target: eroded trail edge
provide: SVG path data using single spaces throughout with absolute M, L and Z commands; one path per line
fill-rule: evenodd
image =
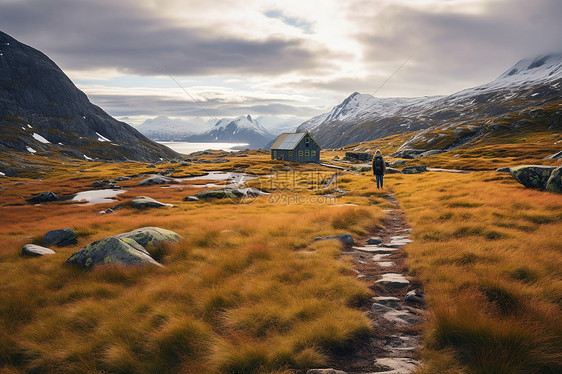
M 423 320 L 425 304 L 421 285 L 415 278 L 408 274 L 405 264 L 407 255 L 403 247 L 410 242 L 411 229 L 406 221 L 405 214 L 400 208 L 398 202 L 392 194 L 384 198 L 392 204 L 392 208 L 384 211 L 387 215 L 383 222 L 383 228 L 373 232 L 373 236 L 344 252 L 344 256 L 349 256 L 352 260 L 359 279 L 367 284 L 375 295 L 369 305 L 364 308 L 373 325 L 374 335 L 366 341 L 361 342 L 352 353 L 340 356 L 333 366 L 347 374 L 373 373 L 382 372 L 392 374 L 405 374 L 413 372 L 419 365 L 419 350 L 421 342 L 421 324 Z

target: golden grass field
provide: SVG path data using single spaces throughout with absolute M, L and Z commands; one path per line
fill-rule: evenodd
M 75 162 L 53 167 L 42 179 L 0 178 L 0 228 L 0 373 L 305 373 L 309 368 L 323 367 L 333 355 L 345 353 L 377 329 L 360 309 L 374 295 L 357 277 L 337 240 L 313 242 L 314 237 L 348 232 L 360 241 L 378 230 L 389 204 L 382 197 L 393 192 L 413 229 L 413 242 L 406 246 L 408 271 L 422 282 L 428 302 L 420 373 L 559 373 L 562 369 L 562 195 L 526 189 L 508 175 L 495 172 L 495 167 L 526 163 L 557 164 L 540 160 L 557 146 L 545 145 L 551 133 L 515 146 L 498 144 L 493 155 L 487 143 L 477 149 L 463 149 L 407 163 L 478 170 L 467 174 L 435 173 L 385 176 L 386 191 L 378 192 L 369 173 L 340 175 L 334 188 L 350 191 L 335 200 L 317 199 L 329 191 L 318 185 L 336 171 L 315 166 L 291 164 L 290 186 L 282 162 L 270 161 L 265 153 L 255 152 L 226 164 L 159 165 L 155 170 L 138 163 L 112 164 Z M 48 190 L 64 195 L 90 189 L 89 185 L 96 180 L 166 169 L 175 166 L 174 175 L 200 174 L 204 170 L 249 170 L 262 176 L 248 183 L 272 192 L 249 204 L 226 200 L 185 202 L 181 199 L 202 189 L 184 184 L 180 188 L 138 187 L 139 178 L 118 183 L 129 191 L 117 197 L 126 206 L 109 215 L 97 214 L 116 203 L 93 205 L 59 202 L 31 206 L 21 199 Z M 181 234 L 180 242 L 150 249 L 164 267 L 126 268 L 112 265 L 85 271 L 62 265 L 71 254 L 93 241 L 144 226 L 159 226 Z M 72 226 L 79 236 L 77 245 L 55 249 L 56 255 L 26 259 L 19 254 L 24 243 L 39 243 L 46 231 Z M 138 211 L 126 205 L 133 196 L 150 196 L 175 207 Z M 395 147 L 391 141 L 370 143 L 387 151 Z M 325 162 L 342 152 L 323 154 Z M 302 197 L 299 201 L 288 200 L 295 195 Z

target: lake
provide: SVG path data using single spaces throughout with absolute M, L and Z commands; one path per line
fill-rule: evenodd
M 157 143 L 159 143 L 164 145 L 179 153 L 188 154 L 199 151 L 210 150 L 235 151 L 243 149 L 249 145 L 246 143 L 206 143 L 184 142 L 161 141 Z

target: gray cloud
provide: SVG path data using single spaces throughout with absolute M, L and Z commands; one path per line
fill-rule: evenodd
M 365 12 L 353 15 L 363 31 L 358 37 L 363 46 L 368 64 L 374 69 L 382 67 L 390 73 L 390 65 L 396 67 L 411 54 L 415 57 L 389 84 L 389 88 L 400 86 L 406 87 L 409 81 L 412 91 L 420 93 L 447 92 L 464 88 L 475 83 L 484 83 L 497 77 L 520 59 L 550 52 L 560 51 L 562 47 L 562 23 L 559 18 L 562 13 L 562 2 L 555 0 L 503 0 L 487 2 L 485 11 L 480 13 L 462 13 L 452 8 L 448 12 L 394 5 L 373 17 L 365 17 Z
M 297 71 L 312 71 L 326 65 L 331 53 L 327 50 L 311 50 L 304 40 L 279 37 L 262 40 L 249 40 L 222 34 L 211 28 L 177 27 L 169 20 L 148 12 L 131 0 L 125 1 L 99 0 L 94 2 L 79 2 L 71 0 L 24 0 L 0 4 L 0 23 L 3 29 L 16 38 L 45 52 L 65 69 L 82 70 L 97 68 L 116 68 L 122 72 L 143 75 L 163 75 L 162 67 L 154 61 L 154 56 L 171 74 L 180 75 L 241 74 L 272 75 Z

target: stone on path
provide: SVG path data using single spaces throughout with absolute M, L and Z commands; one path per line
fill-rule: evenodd
M 377 245 L 382 243 L 382 239 L 379 237 L 372 237 L 367 240 L 367 244 L 372 245 Z
M 366 246 L 360 247 L 354 246 L 352 249 L 364 252 L 372 253 L 377 254 L 389 254 L 397 250 L 397 248 L 392 248 L 384 246 L 372 245 L 368 245 Z
M 380 285 L 391 288 L 402 288 L 407 287 L 410 283 L 402 274 L 396 273 L 385 273 L 387 274 L 382 274 L 382 278 L 374 282 Z
M 27 244 L 23 246 L 21 254 L 25 256 L 37 257 L 47 255 L 55 254 L 55 251 L 52 250 L 48 248 L 33 244 Z
M 412 290 L 407 293 L 405 297 L 405 301 L 408 303 L 417 304 L 424 304 L 425 302 L 423 295 L 420 290 Z
M 56 245 L 58 247 L 62 247 L 77 244 L 77 236 L 72 228 L 64 228 L 66 229 L 51 230 L 45 234 L 42 240 L 42 244 L 44 247 L 48 247 L 52 245 Z
M 398 310 L 386 305 L 379 303 L 373 303 L 371 310 L 390 322 L 395 323 L 401 326 L 408 326 L 413 325 L 418 323 L 419 317 L 413 313 L 407 310 Z
M 408 358 L 380 358 L 375 360 L 375 364 L 378 368 L 386 374 L 409 374 L 418 368 L 418 363 L 414 359 Z

